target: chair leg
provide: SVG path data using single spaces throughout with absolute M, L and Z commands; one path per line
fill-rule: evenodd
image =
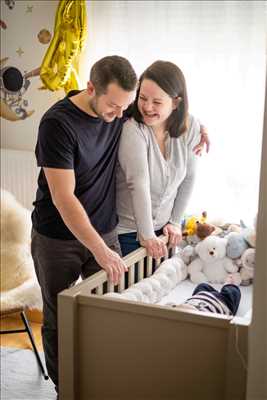
M 48 380 L 49 378 L 45 371 L 42 361 L 39 354 L 36 346 L 35 343 L 31 328 L 28 321 L 26 316 L 24 312 L 22 311 L 20 314 L 26 330 L 28 334 L 34 351 L 36 358 L 41 370 L 45 380 Z

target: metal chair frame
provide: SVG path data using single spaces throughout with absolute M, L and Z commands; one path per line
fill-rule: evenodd
M 36 346 L 31 327 L 26 315 L 23 310 L 22 312 L 21 310 L 20 315 L 20 316 L 23 322 L 25 328 L 24 329 L 6 330 L 0 330 L 0 334 L 8 334 L 23 333 L 27 333 L 31 342 L 37 361 L 45 380 L 48 380 L 49 378 L 44 368 L 43 364 Z

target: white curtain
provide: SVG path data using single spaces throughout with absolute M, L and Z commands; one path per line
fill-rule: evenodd
M 155 60 L 160 59 L 173 61 L 183 70 L 187 83 L 190 113 L 196 116 L 208 129 L 212 143 L 210 154 L 201 157 L 195 189 L 186 213 L 198 213 L 205 209 L 211 218 L 239 222 L 240 218 L 250 226 L 257 211 L 261 145 L 263 124 L 264 90 L 266 57 L 265 53 L 266 39 L 266 1 L 88 1 L 88 34 L 87 47 L 83 55 L 81 71 L 82 82 L 85 87 L 91 65 L 103 56 L 117 54 L 128 58 L 139 74 Z

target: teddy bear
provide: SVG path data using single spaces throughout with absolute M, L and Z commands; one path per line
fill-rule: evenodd
M 238 285 L 241 283 L 241 278 L 238 272 L 238 268 L 230 258 L 226 256 L 226 252 L 227 240 L 214 235 L 210 235 L 198 243 L 195 248 L 198 257 L 188 265 L 188 271 L 191 281 L 196 284 L 204 282 L 217 283 L 226 283 L 229 278 L 229 273 L 231 276 L 232 282 Z
M 196 235 L 201 239 L 203 239 L 211 234 L 215 231 L 215 226 L 212 225 L 205 222 L 203 223 L 199 221 L 197 221 L 196 224 Z
M 240 271 L 241 281 L 242 279 L 241 284 L 242 285 L 246 286 L 252 283 L 254 275 L 255 259 L 255 252 L 256 252 L 254 248 L 249 248 L 244 251 L 244 252 L 241 257 L 241 267 L 239 273 Z
M 30 211 L 24 208 L 15 198 L 11 193 L 5 190 L 1 189 L 1 282 L 0 288 L 1 292 L 1 311 L 20 306 L 26 306 L 33 308 L 41 309 L 42 305 L 41 292 L 36 277 L 30 250 L 31 232 L 31 218 Z
M 210 235 L 218 235 L 222 233 L 222 229 L 221 228 L 210 223 L 197 221 L 196 232 L 197 237 L 202 240 L 205 238 Z

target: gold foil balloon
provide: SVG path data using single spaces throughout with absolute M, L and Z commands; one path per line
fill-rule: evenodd
M 78 66 L 79 56 L 84 46 L 87 33 L 86 12 L 86 4 L 85 0 L 61 0 L 57 9 L 54 32 L 52 40 L 43 60 L 41 67 L 40 77 L 45 87 L 52 91 L 64 88 L 65 92 L 75 89 L 79 89 L 78 78 Z

